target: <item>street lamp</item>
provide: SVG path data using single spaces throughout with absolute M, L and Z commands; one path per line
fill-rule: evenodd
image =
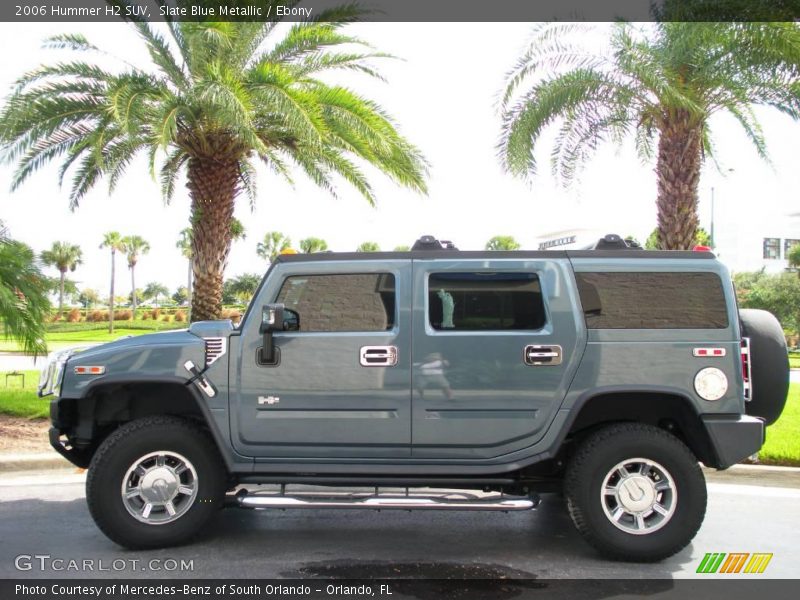
M 715 207 L 715 187 L 711 185 L 711 212 L 710 227 L 709 238 L 711 247 L 715 249 L 715 229 L 714 225 Z M 734 172 L 734 168 L 725 169 L 728 174 Z

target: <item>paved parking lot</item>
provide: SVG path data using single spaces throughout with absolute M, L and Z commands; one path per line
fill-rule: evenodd
M 560 578 L 692 578 L 705 552 L 769 552 L 775 554 L 762 578 L 795 578 L 798 574 L 800 543 L 796 525 L 800 520 L 800 489 L 709 483 L 709 506 L 705 523 L 692 545 L 662 564 L 622 564 L 603 560 L 576 534 L 557 496 L 547 496 L 537 511 L 514 513 L 446 512 L 448 513 L 332 510 L 276 511 L 224 510 L 195 544 L 173 549 L 142 552 L 125 551 L 106 539 L 93 525 L 84 501 L 83 476 L 66 471 L 43 474 L 0 474 L 0 577 L 194 577 L 257 578 L 336 577 L 359 578 L 386 577 L 517 577 L 551 579 Z M 16 556 L 44 554 L 56 559 L 94 560 L 95 572 L 41 570 L 35 562 L 29 571 L 15 569 Z M 193 570 L 180 571 L 149 570 L 146 565 L 155 558 L 159 566 L 169 559 L 192 561 Z M 118 558 L 123 570 L 97 571 L 101 559 L 107 568 Z

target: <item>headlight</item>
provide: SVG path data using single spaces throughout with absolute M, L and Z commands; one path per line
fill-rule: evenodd
M 67 350 L 54 351 L 48 355 L 47 362 L 41 373 L 38 388 L 38 393 L 39 397 L 50 395 L 58 392 L 62 383 L 64 374 L 64 365 L 74 351 L 74 349 L 65 349 Z

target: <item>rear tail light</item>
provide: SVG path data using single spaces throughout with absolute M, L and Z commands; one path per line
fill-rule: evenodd
M 741 343 L 741 357 L 742 373 L 744 385 L 744 397 L 746 401 L 750 401 L 752 398 L 751 364 L 750 351 L 750 339 L 746 337 L 743 337 Z

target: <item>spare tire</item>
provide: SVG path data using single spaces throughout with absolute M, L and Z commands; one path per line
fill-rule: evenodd
M 746 403 L 746 414 L 761 417 L 770 425 L 778 419 L 782 412 L 787 398 L 789 382 L 789 366 L 787 346 L 782 328 L 778 320 L 770 312 L 754 309 L 741 309 L 739 313 L 742 330 L 742 336 L 750 338 L 751 374 L 751 400 Z

